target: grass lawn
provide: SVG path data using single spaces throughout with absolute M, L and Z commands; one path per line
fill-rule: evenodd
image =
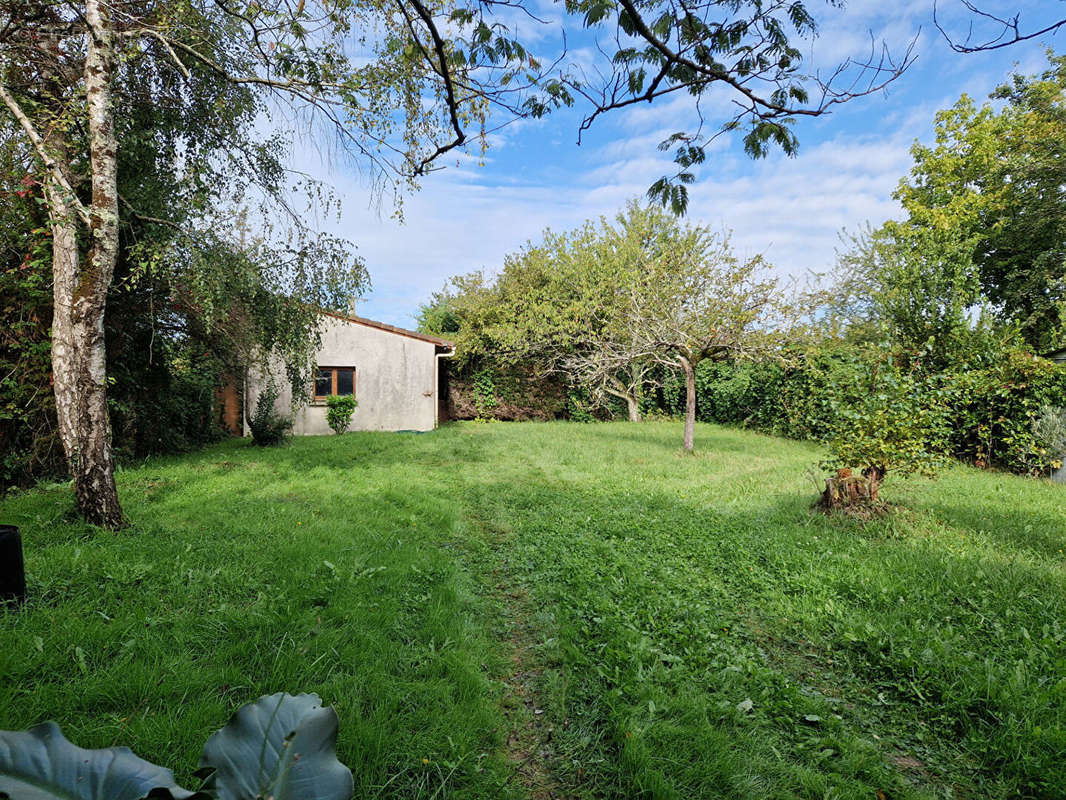
M 0 522 L 22 526 L 32 602 L 19 613 L 0 613 L 0 728 L 21 728 L 52 718 L 80 746 L 128 745 L 144 757 L 170 767 L 188 785 L 204 740 L 240 704 L 278 690 L 318 692 L 341 716 L 339 756 L 355 772 L 356 797 L 425 798 L 1062 798 L 1066 791 L 1066 488 L 957 466 L 937 481 L 890 482 L 884 493 L 897 512 L 866 526 L 813 513 L 815 446 L 701 424 L 694 457 L 680 455 L 681 424 L 456 424 L 426 435 L 364 434 L 300 439 L 273 451 L 234 441 L 182 458 L 154 460 L 119 474 L 120 492 L 134 527 L 113 535 L 70 522 L 71 494 L 67 486 L 44 487 L 0 502 Z

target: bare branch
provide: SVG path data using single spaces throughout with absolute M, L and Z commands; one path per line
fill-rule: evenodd
M 1016 14 L 1012 17 L 1001 17 L 983 10 L 969 0 L 959 0 L 970 13 L 999 27 L 998 33 L 985 41 L 974 43 L 974 29 L 971 21 L 966 37 L 961 43 L 951 35 L 941 23 L 938 14 L 939 3 L 935 0 L 933 10 L 934 25 L 953 51 L 966 54 L 996 50 L 1052 33 L 1066 25 L 1066 18 L 1061 19 L 1042 28 L 1028 33 L 1022 33 L 1020 26 L 1020 15 Z

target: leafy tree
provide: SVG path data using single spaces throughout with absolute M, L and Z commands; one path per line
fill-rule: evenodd
M 422 319 L 436 318 L 446 308 L 457 323 L 457 359 L 460 366 L 479 361 L 532 365 L 544 373 L 561 373 L 601 404 L 610 396 L 625 401 L 630 420 L 640 420 L 639 393 L 661 375 L 681 368 L 685 375 L 686 396 L 685 450 L 693 449 L 695 410 L 695 368 L 705 359 L 741 358 L 772 346 L 786 314 L 791 315 L 761 257 L 742 260 L 734 255 L 727 237 L 714 234 L 707 227 L 688 225 L 662 208 L 631 202 L 610 222 L 604 219 L 563 235 L 546 232 L 542 240 L 507 258 L 499 275 L 489 283 L 481 272 L 456 278 L 423 309 Z
M 598 369 L 650 363 L 683 370 L 686 390 L 683 450 L 693 451 L 696 404 L 695 368 L 706 359 L 742 358 L 767 349 L 775 341 L 783 320 L 779 313 L 786 310 L 767 265 L 759 255 L 742 261 L 734 254 L 727 235 L 715 235 L 708 227 L 689 225 L 657 208 L 630 205 L 619 220 L 633 253 L 626 258 L 628 283 L 621 288 L 620 316 L 586 341 L 587 349 L 596 353 Z
M 617 364 L 597 361 L 597 343 L 610 328 L 618 326 L 625 311 L 626 295 L 640 264 L 631 245 L 633 232 L 625 229 L 623 214 L 614 228 L 605 219 L 562 234 L 545 231 L 540 242 L 528 242 L 520 252 L 506 256 L 501 273 L 489 284 L 480 273 L 456 278 L 420 312 L 423 328 L 444 334 L 443 330 L 426 326 L 428 320 L 442 320 L 454 329 L 459 365 L 483 360 L 510 367 L 522 366 L 542 375 L 558 374 L 590 391 L 593 401 L 602 405 L 606 397 L 616 397 L 626 403 L 630 420 L 639 421 L 638 392 L 648 369 L 646 363 Z
M 591 107 L 580 127 L 584 132 L 603 114 L 671 95 L 690 95 L 698 122 L 696 130 L 679 131 L 662 142 L 659 149 L 673 153 L 678 172 L 661 177 L 649 190 L 649 197 L 682 213 L 687 206 L 687 186 L 695 180 L 694 170 L 706 161 L 708 143 L 722 133 L 739 132 L 748 155 L 759 158 L 777 146 L 791 156 L 797 152 L 798 140 L 792 128 L 798 118 L 822 115 L 837 105 L 881 89 L 904 72 L 911 62 L 913 43 L 895 60 L 887 47 L 872 47 L 867 57 L 843 61 L 823 79 L 806 65 L 800 42 L 815 40 L 819 24 L 802 0 L 747 2 L 740 0 L 700 0 L 679 5 L 668 0 L 566 0 L 567 11 L 581 17 L 585 26 L 608 34 L 617 45 L 604 53 L 604 61 L 587 70 L 579 67 L 563 75 L 560 83 L 573 95 L 587 100 Z M 700 100 L 714 91 L 722 91 L 732 102 L 732 110 L 720 120 L 704 121 Z
M 876 325 L 877 336 L 919 360 L 930 370 L 944 368 L 964 351 L 973 328 L 972 317 L 980 298 L 979 288 L 971 258 L 973 241 L 959 239 L 956 231 L 932 226 L 919 226 L 889 222 L 858 242 L 858 248 L 847 257 L 863 262 L 866 272 L 870 314 Z
M 893 234 L 905 248 L 913 246 L 917 270 L 920 248 L 930 248 L 925 270 L 940 273 L 934 280 L 945 286 L 954 283 L 963 302 L 972 301 L 975 288 L 1001 321 L 1018 326 L 1026 342 L 1039 351 L 1061 344 L 1066 320 L 1066 57 L 1049 55 L 1049 68 L 1039 76 L 1016 75 L 991 95 L 1002 107 L 986 104 L 979 107 L 965 95 L 951 109 L 938 113 L 935 144 L 928 147 L 916 143 L 912 150 L 915 164 L 896 192 L 909 217 Z
M 115 528 L 123 520 L 114 484 L 106 387 L 105 308 L 112 281 L 121 266 L 123 221 L 155 226 L 130 252 L 141 275 L 179 265 L 183 274 L 168 281 L 174 294 L 210 325 L 238 326 L 249 317 L 218 301 L 223 297 L 244 299 L 243 310 L 267 309 L 270 321 L 256 330 L 274 345 L 307 351 L 315 306 L 333 307 L 359 288 L 365 275 L 334 239 L 311 236 L 295 210 L 291 215 L 295 236 L 285 235 L 279 248 L 259 242 L 235 246 L 219 223 L 232 203 L 245 199 L 249 183 L 287 209 L 288 182 L 279 160 L 284 150 L 278 140 L 255 141 L 252 128 L 271 91 L 306 103 L 331 120 L 342 89 L 354 104 L 360 87 L 373 98 L 418 96 L 419 89 L 385 59 L 356 69 L 332 57 L 321 41 L 346 36 L 352 19 L 325 12 L 315 21 L 316 35 L 310 37 L 284 5 L 257 8 L 248 19 L 224 4 L 107 4 L 89 0 L 83 4 L 3 5 L 7 20 L 0 43 L 0 98 L 18 127 L 24 146 L 39 164 L 51 231 L 54 298 L 51 353 L 60 435 L 74 479 L 78 507 L 88 520 Z M 366 142 L 393 123 L 393 116 L 369 114 L 365 120 L 344 120 L 352 140 L 359 139 L 373 163 L 386 168 Z M 427 133 L 433 125 L 420 100 L 406 105 L 409 130 Z M 411 134 L 409 160 L 414 160 L 421 137 Z M 347 273 L 337 268 L 339 255 L 348 261 Z M 142 169 L 153 161 L 164 169 Z M 323 85 L 335 93 L 324 99 Z
M 651 365 L 645 358 L 620 362 L 604 357 L 600 342 L 619 336 L 629 293 L 642 266 L 634 219 L 645 213 L 633 201 L 612 225 L 603 219 L 566 234 L 545 233 L 542 243 L 528 246 L 518 255 L 507 259 L 500 282 L 502 303 L 511 310 L 488 333 L 506 350 L 531 358 L 589 390 L 593 402 L 602 405 L 609 396 L 625 402 L 630 421 L 640 421 L 638 396 Z

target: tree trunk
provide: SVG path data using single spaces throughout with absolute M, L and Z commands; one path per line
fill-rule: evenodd
M 869 501 L 876 504 L 879 500 L 879 493 L 880 487 L 884 479 L 885 470 L 882 466 L 872 465 L 865 468 L 862 473 L 868 484 Z
M 86 99 L 89 115 L 90 161 L 92 173 L 92 197 L 89 213 L 89 248 L 85 264 L 80 263 L 73 200 L 53 178 L 47 185 L 53 233 L 54 308 L 52 347 L 53 376 L 60 435 L 73 479 L 77 506 L 82 516 L 91 523 L 110 528 L 121 527 L 123 519 L 114 478 L 110 425 L 106 400 L 106 360 L 104 320 L 107 293 L 114 270 L 118 245 L 117 143 L 114 130 L 111 88 L 114 56 L 108 8 L 98 0 L 87 0 L 85 8 L 89 30 L 85 66 Z
M 819 506 L 826 511 L 840 510 L 859 513 L 867 513 L 876 512 L 879 507 L 879 490 L 884 478 L 884 468 L 876 466 L 871 466 L 864 469 L 861 476 L 853 475 L 850 469 L 840 469 L 833 477 L 826 479 L 826 487 L 821 496 Z
M 608 393 L 625 401 L 627 406 L 628 418 L 629 422 L 641 422 L 642 419 L 639 408 L 639 401 L 634 392 L 619 379 L 615 377 L 609 379 L 610 384 L 605 388 Z
M 683 446 L 684 452 L 692 452 L 694 448 L 694 429 L 696 409 L 696 397 L 695 374 L 692 362 L 684 356 L 679 356 L 679 361 L 684 371 L 685 376 L 686 390 L 685 420 Z
M 640 413 L 638 400 L 632 393 L 627 393 L 625 399 L 627 406 L 628 416 L 629 422 L 641 422 L 642 418 Z

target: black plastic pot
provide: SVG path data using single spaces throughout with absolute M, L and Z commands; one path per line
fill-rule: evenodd
M 0 525 L 0 603 L 9 604 L 22 604 L 26 598 L 26 587 L 25 572 L 21 538 L 18 526 Z

